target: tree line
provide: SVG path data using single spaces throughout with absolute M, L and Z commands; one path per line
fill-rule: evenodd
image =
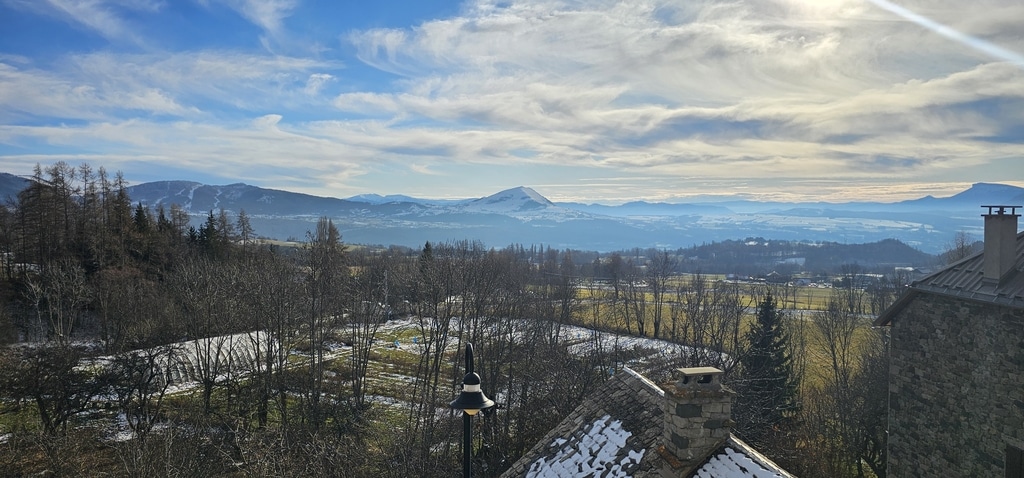
M 244 212 L 210 211 L 198 228 L 180 206 L 152 208 L 130 202 L 122 175 L 59 163 L 36 170 L 30 185 L 0 211 L 3 294 L 0 333 L 7 344 L 0 356 L 0 432 L 8 434 L 0 447 L 0 465 L 26 474 L 46 470 L 58 475 L 79 476 L 97 468 L 119 476 L 243 475 L 248 476 L 446 476 L 458 468 L 460 422 L 446 407 L 462 383 L 461 350 L 468 341 L 478 348 L 476 371 L 499 406 L 478 420 L 477 476 L 497 476 L 621 366 L 630 364 L 655 378 L 674 367 L 712 365 L 727 371 L 727 382 L 737 390 L 737 432 L 803 476 L 883 476 L 884 463 L 884 391 L 876 388 L 885 350 L 880 338 L 863 328 L 869 295 L 858 288 L 836 289 L 826 308 L 801 317 L 784 308 L 790 288 L 747 290 L 699 272 L 681 277 L 678 255 L 656 250 L 601 255 L 515 245 L 496 250 L 468 240 L 424 245 L 420 250 L 345 245 L 335 223 L 319 218 L 298 248 L 259 241 Z M 382 326 L 399 317 L 415 330 L 418 353 L 381 356 Z M 616 332 L 662 339 L 673 351 L 641 364 L 631 360 L 651 352 L 627 349 L 610 340 Z M 111 437 L 107 427 L 89 426 L 115 416 L 124 436 Z M 808 381 L 808 361 L 821 355 L 827 364 Z M 582 336 L 564 333 L 575 324 L 588 327 Z M 183 370 L 193 388 L 178 389 L 186 380 L 171 370 Z

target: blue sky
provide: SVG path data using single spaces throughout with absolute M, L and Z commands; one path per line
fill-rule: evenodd
M 1018 0 L 979 0 L 966 9 L 962 0 L 546 1 L 155 0 L 0 0 L 0 171 L 23 174 L 58 161 L 122 171 L 131 183 L 180 178 L 218 185 L 237 182 L 335 197 L 372 193 L 444 198 L 478 197 L 524 184 L 552 199 L 615 203 L 638 199 L 676 201 L 703 194 L 795 201 L 899 200 L 927 195 L 951 195 L 979 181 L 1024 185 L 1024 5 Z

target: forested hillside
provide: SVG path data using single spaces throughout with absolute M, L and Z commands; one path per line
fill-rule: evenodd
M 708 365 L 725 369 L 728 382 L 741 391 L 778 377 L 759 376 L 750 358 L 760 353 L 784 354 L 786 366 L 765 368 L 793 385 L 786 410 L 776 410 L 751 391 L 735 410 L 744 434 L 763 451 L 802 476 L 853 476 L 884 465 L 884 393 L 877 390 L 884 353 L 881 338 L 867 327 L 865 314 L 893 300 L 901 281 L 880 281 L 871 292 L 850 286 L 812 295 L 787 285 L 751 285 L 719 281 L 703 274 L 681 274 L 686 255 L 656 250 L 604 255 L 523 246 L 489 249 L 471 241 L 430 244 L 417 248 L 347 246 L 332 221 L 322 217 L 298 245 L 259 242 L 246 215 L 211 211 L 202 226 L 193 228 L 180 208 L 154 210 L 132 204 L 121 175 L 60 163 L 39 171 L 10 207 L 0 208 L 3 295 L 0 316 L 0 467 L 16 476 L 43 473 L 66 476 L 449 476 L 459 468 L 460 419 L 447 408 L 462 381 L 462 346 L 473 342 L 484 390 L 499 406 L 477 418 L 475 468 L 478 476 L 497 476 L 610 375 L 629 365 L 659 381 L 674 367 Z M 750 327 L 754 310 L 771 319 L 772 340 L 764 343 Z M 629 335 L 659 340 L 628 342 Z
M 679 254 L 687 259 L 685 269 L 689 271 L 698 270 L 750 275 L 763 274 L 773 271 L 792 273 L 802 271 L 821 274 L 834 274 L 845 265 L 855 264 L 867 272 L 887 274 L 892 272 L 895 267 L 932 267 L 938 263 L 938 257 L 920 251 L 895 239 L 863 244 L 845 244 L 834 242 L 786 241 L 758 237 L 752 238 L 714 242 L 679 250 Z

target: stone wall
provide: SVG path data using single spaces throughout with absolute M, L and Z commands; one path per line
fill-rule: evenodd
M 889 386 L 889 448 L 888 471 L 890 477 L 927 476 L 1003 476 L 1006 444 L 1024 445 L 1024 310 L 924 293 L 916 297 L 894 320 L 891 332 L 891 356 Z
M 670 384 L 663 385 L 666 398 L 661 452 L 665 461 L 662 471 L 662 476 L 687 476 L 700 464 L 725 443 L 729 436 L 733 422 L 731 418 L 731 405 L 732 391 L 716 383 L 717 389 L 686 388 Z

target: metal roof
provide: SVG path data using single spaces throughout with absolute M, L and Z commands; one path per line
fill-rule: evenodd
M 914 282 L 899 300 L 882 313 L 876 321 L 874 325 L 889 325 L 893 317 L 916 296 L 923 293 L 935 294 L 1015 308 L 1024 308 L 1024 239 L 1024 231 L 1016 236 L 1016 261 L 1013 268 L 1003 280 L 997 283 L 984 279 L 984 252 L 978 253 L 952 264 L 941 270 Z

